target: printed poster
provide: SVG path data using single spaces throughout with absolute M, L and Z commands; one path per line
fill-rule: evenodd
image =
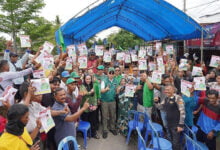
M 52 57 L 44 57 L 43 66 L 44 69 L 47 70 L 53 70 L 54 64 L 54 58 Z
M 202 68 L 200 67 L 193 66 L 192 75 L 193 76 L 203 76 Z
M 110 52 L 105 52 L 104 54 L 103 61 L 109 63 L 111 62 L 112 56 Z
M 161 47 L 162 47 L 162 43 L 160 42 L 156 42 L 156 51 L 160 51 Z
M 45 75 L 44 70 L 34 70 L 33 73 L 33 77 L 36 79 L 45 78 Z
M 146 59 L 139 59 L 138 62 L 139 66 L 139 70 L 147 70 L 147 63 Z
M 136 54 L 132 53 L 131 52 L 131 56 L 132 62 L 137 62 L 138 60 L 138 56 Z
M 104 52 L 104 46 L 102 45 L 96 45 L 95 48 L 95 52 L 97 56 L 103 56 Z
M 187 59 L 181 59 L 180 62 L 179 66 L 179 70 L 183 71 L 187 71 L 188 70 L 187 65 Z
M 20 38 L 21 48 L 26 48 L 31 47 L 31 43 L 29 35 L 20 35 Z
M 76 49 L 75 45 L 69 45 L 68 47 L 67 45 L 68 52 L 68 56 L 71 57 L 72 56 L 73 57 L 74 56 L 75 58 L 76 54 Z
M 161 84 L 162 76 L 162 75 L 161 71 L 153 71 L 151 81 L 152 83 Z
M 134 97 L 134 95 L 136 87 L 135 85 L 129 85 L 127 84 L 125 88 L 125 96 L 128 97 Z
M 193 83 L 185 80 L 181 80 L 181 92 L 182 94 L 188 96 L 186 97 L 190 97 L 191 93 L 190 92 L 191 87 L 192 89 Z
M 138 55 L 139 58 L 145 58 L 146 54 L 146 50 L 139 50 Z
M 46 134 L 51 129 L 55 126 L 55 125 L 54 121 L 51 115 L 51 112 L 49 108 L 46 109 L 39 113 L 39 117 L 42 124 L 42 127 Z
M 80 54 L 80 56 L 87 56 L 88 54 L 87 48 L 85 43 L 81 43 L 83 44 L 77 45 L 78 50 Z
M 47 41 L 45 41 L 44 45 L 43 43 L 43 47 L 42 51 L 46 51 L 50 54 L 52 51 L 54 47 L 55 46 L 51 43 Z
M 157 65 L 160 66 L 164 66 L 163 59 L 160 55 L 158 58 L 157 56 Z
M 153 56 L 153 50 L 152 46 L 147 46 L 147 55 L 152 56 Z
M 219 64 L 220 66 L 220 56 L 218 56 L 212 55 L 210 63 L 210 65 L 208 66 L 217 68 L 218 66 Z
M 164 74 L 165 74 L 165 66 L 163 64 L 162 66 L 158 66 L 158 71 L 159 69 L 161 73 Z
M 3 98 L 1 99 L 4 101 L 8 101 L 10 105 L 12 105 L 16 102 L 14 102 L 14 97 L 18 90 L 14 88 L 12 87 L 14 86 L 7 86 L 5 90 L 2 95 Z
M 79 58 L 78 56 L 78 61 L 80 65 L 79 66 L 80 69 L 86 69 L 87 67 L 87 56 L 80 56 Z
M 148 67 L 149 65 L 149 70 L 152 71 L 156 70 L 156 63 L 152 62 L 149 62 Z
M 174 49 L 173 45 L 166 45 L 165 50 L 166 48 L 166 53 L 169 54 L 174 54 Z
M 125 56 L 125 53 L 123 52 L 119 52 L 121 53 L 117 53 L 116 58 L 116 60 L 123 61 Z
M 43 78 L 41 79 L 33 79 L 31 80 L 32 84 L 32 86 L 36 88 L 36 91 L 33 93 L 36 95 L 44 94 L 51 93 L 51 87 L 50 89 L 49 79 L 47 78 Z
M 73 65 L 73 61 L 72 58 L 68 57 L 66 60 L 66 63 L 65 70 L 72 70 Z
M 125 63 L 131 63 L 131 55 L 129 54 L 125 54 Z
M 194 89 L 196 90 L 200 90 L 202 91 L 206 90 L 205 77 L 194 77 L 194 84 L 195 82 Z
M 52 56 L 46 51 L 41 51 L 40 55 L 34 60 L 38 63 L 41 63 L 43 66 L 44 58 L 45 57 L 54 57 Z

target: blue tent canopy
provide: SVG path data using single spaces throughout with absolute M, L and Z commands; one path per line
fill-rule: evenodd
M 81 43 L 87 41 L 91 37 L 101 31 L 113 26 L 117 26 L 129 31 L 135 34 L 146 41 L 161 40 L 165 39 L 178 40 L 183 40 L 197 38 L 201 37 L 201 33 L 202 27 L 196 22 L 191 18 L 181 11 L 170 4 L 163 0 L 107 0 L 96 7 L 86 12 L 84 15 L 71 19 L 62 26 L 60 28 L 62 32 L 65 44 L 68 45 Z M 60 44 L 58 31 L 56 31 L 55 35 L 57 43 Z

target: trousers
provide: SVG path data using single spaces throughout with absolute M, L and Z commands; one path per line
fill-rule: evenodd
M 115 130 L 116 118 L 116 102 L 102 102 L 101 107 L 102 111 L 103 127 L 103 132 L 107 132 L 108 121 L 109 119 L 109 124 L 110 130 Z

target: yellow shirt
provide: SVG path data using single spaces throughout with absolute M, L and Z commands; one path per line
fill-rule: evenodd
M 24 128 L 24 131 L 22 135 L 21 136 L 26 142 L 26 143 L 18 136 L 8 133 L 7 132 L 3 133 L 1 137 L 0 138 L 0 150 L 28 150 L 31 148 L 28 148 L 27 144 L 32 145 L 33 143 L 33 142 L 26 128 Z

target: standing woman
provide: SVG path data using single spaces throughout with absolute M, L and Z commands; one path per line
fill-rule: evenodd
M 95 92 L 94 94 L 94 90 L 93 86 L 94 86 L 92 79 L 92 76 L 90 75 L 85 75 L 84 78 L 83 83 L 80 88 L 80 90 L 83 94 L 83 98 L 82 100 L 81 107 L 83 106 L 85 101 L 88 99 L 88 103 L 90 104 L 89 110 L 88 108 L 81 116 L 81 120 L 90 122 L 91 126 L 92 137 L 98 139 L 99 139 L 99 137 L 97 133 L 98 125 L 96 121 L 96 111 L 95 111 L 97 108 L 97 98 Z
M 133 109 L 133 101 L 132 103 L 133 98 L 127 97 L 125 95 L 125 88 L 127 80 L 124 78 L 122 78 L 120 84 L 117 89 L 117 93 L 119 101 L 118 104 L 118 113 L 117 128 L 119 129 L 119 133 L 124 134 L 122 135 L 127 136 L 128 128 L 128 111 Z M 128 83 L 131 84 L 132 84 L 130 80 Z

